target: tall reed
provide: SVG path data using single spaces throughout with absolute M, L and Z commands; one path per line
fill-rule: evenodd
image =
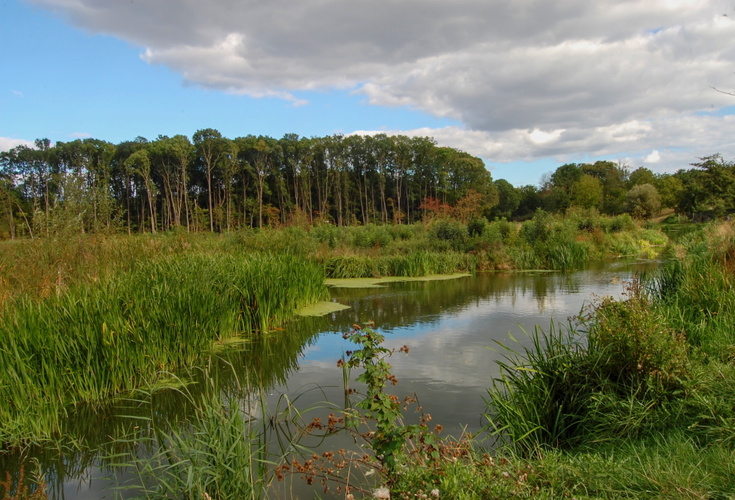
M 162 370 L 171 371 L 194 362 L 211 348 L 212 342 L 232 335 L 265 332 L 293 317 L 296 309 L 325 297 L 324 273 L 318 265 L 293 256 L 193 254 L 140 263 L 134 270 L 103 281 L 95 286 L 78 286 L 61 295 L 39 301 L 28 298 L 20 299 L 0 317 L 0 400 L 7 402 L 0 409 L 0 443 L 15 442 L 30 437 L 49 437 L 56 429 L 67 405 L 83 401 L 97 401 L 148 383 Z
M 327 278 L 381 277 L 385 276 L 414 277 L 425 276 L 435 274 L 448 274 L 458 272 L 474 272 L 477 268 L 477 258 L 473 255 L 457 252 L 445 252 L 447 253 L 415 251 L 400 255 L 381 255 L 377 256 L 365 255 L 353 255 L 333 256 L 323 260 Z

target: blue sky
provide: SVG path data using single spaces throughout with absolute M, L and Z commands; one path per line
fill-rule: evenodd
M 730 92 L 735 88 L 735 12 L 731 3 L 664 0 L 647 2 L 566 0 L 549 5 L 527 1 L 460 0 L 456 2 L 375 0 L 366 6 L 346 0 L 243 2 L 185 0 L 116 2 L 104 0 L 0 0 L 0 150 L 45 137 L 57 142 L 90 136 L 115 143 L 141 135 L 150 139 L 162 134 L 192 134 L 199 128 L 214 127 L 230 138 L 254 133 L 280 137 L 287 132 L 306 136 L 381 132 L 434 137 L 440 145 L 456 147 L 482 157 L 495 179 L 504 178 L 516 185 L 535 184 L 562 163 L 606 159 L 662 172 L 685 168 L 699 157 L 719 152 L 729 159 L 735 158 L 735 97 L 713 91 L 712 85 Z

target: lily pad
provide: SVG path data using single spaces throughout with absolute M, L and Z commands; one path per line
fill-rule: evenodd
M 322 301 L 303 308 L 296 312 L 298 316 L 324 316 L 328 314 L 350 308 L 351 307 L 336 302 L 326 301 Z

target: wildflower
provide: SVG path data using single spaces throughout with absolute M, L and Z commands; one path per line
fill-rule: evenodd
M 380 499 L 389 500 L 390 498 L 390 492 L 388 488 L 383 486 L 373 491 L 373 498 Z
M 440 495 L 439 490 L 437 489 L 433 489 L 430 493 L 431 497 L 434 498 L 438 499 Z

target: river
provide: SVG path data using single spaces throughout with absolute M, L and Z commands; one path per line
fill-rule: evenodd
M 233 386 L 257 380 L 264 388 L 268 411 L 273 415 L 287 400 L 304 412 L 304 419 L 328 414 L 327 405 L 339 406 L 344 400 L 343 378 L 336 362 L 354 347 L 341 336 L 355 324 L 374 323 L 374 327 L 386 336 L 386 348 L 409 347 L 409 354 L 396 353 L 389 359 L 399 383 L 390 391 L 400 396 L 415 394 L 434 424 L 443 425 L 443 435 L 459 436 L 462 432 L 477 433 L 482 429 L 486 391 L 499 372 L 496 361 L 508 354 L 503 345 L 520 351 L 529 344 L 530 335 L 537 326 L 547 330 L 552 323 L 567 324 L 598 296 L 620 296 L 636 274 L 657 267 L 657 261 L 621 261 L 589 265 L 588 269 L 572 272 L 497 272 L 440 281 L 392 283 L 378 288 L 330 288 L 331 299 L 350 308 L 324 317 L 302 319 L 258 341 L 224 348 L 206 360 L 220 390 L 231 395 Z M 78 408 L 71 413 L 65 433 L 75 444 L 73 452 L 44 449 L 34 450 L 30 455 L 39 461 L 46 476 L 50 498 L 81 499 L 115 498 L 114 480 L 124 480 L 127 474 L 109 465 L 110 459 L 99 459 L 134 445 L 115 441 L 148 426 L 174 426 L 192 411 L 187 399 L 162 391 L 150 401 L 135 395 L 102 408 Z M 19 456 L 0 456 L 0 472 L 17 470 Z M 335 450 L 345 443 L 338 441 L 319 444 Z M 246 400 L 241 406 L 258 407 Z

